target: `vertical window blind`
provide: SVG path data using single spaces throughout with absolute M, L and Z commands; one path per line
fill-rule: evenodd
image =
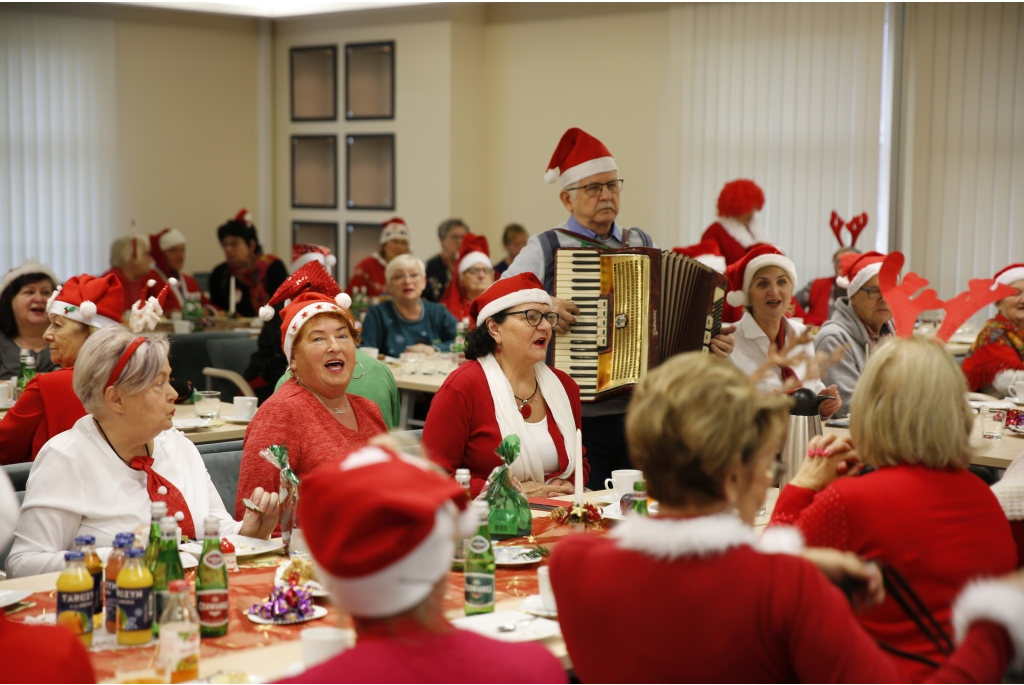
M 83 272 L 99 273 L 106 269 L 111 239 L 116 149 L 115 37 L 113 20 L 37 12 L 0 9 L 0 272 L 4 272 L 30 258 L 48 264 L 61 279 Z

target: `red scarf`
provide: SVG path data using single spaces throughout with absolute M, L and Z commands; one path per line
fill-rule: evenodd
M 977 392 L 991 384 L 1000 372 L 1006 370 L 1024 370 L 1024 331 L 1001 314 L 997 314 L 994 318 L 988 321 L 982 329 L 964 360 L 961 367 L 968 381 L 971 390 Z
M 247 287 L 250 303 L 254 311 L 258 312 L 260 308 L 269 301 L 271 294 L 267 292 L 266 283 L 266 275 L 269 268 L 278 258 L 270 254 L 256 255 L 252 268 L 247 270 L 236 270 L 229 265 L 229 270 L 238 283 Z
M 161 476 L 152 469 L 153 458 L 149 456 L 135 456 L 128 465 L 134 470 L 143 471 L 147 474 L 147 490 L 151 501 L 164 501 L 167 505 L 169 514 L 175 518 L 182 530 L 183 537 L 189 539 L 196 539 L 196 532 L 189 508 L 182 494 L 172 483 Z
M 799 386 L 800 380 L 797 375 L 791 367 L 787 365 L 779 365 L 783 386 L 792 378 Z M 784 354 L 786 343 L 786 330 L 784 320 L 780 323 L 779 332 L 775 342 L 779 354 Z

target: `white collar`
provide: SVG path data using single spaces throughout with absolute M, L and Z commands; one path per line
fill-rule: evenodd
M 387 268 L 388 262 L 382 257 L 379 252 L 372 253 L 378 263 Z
M 797 529 L 786 526 L 770 527 L 758 538 L 752 529 L 732 514 L 725 513 L 688 519 L 650 518 L 638 516 L 629 516 L 610 533 L 620 548 L 641 552 L 657 559 L 672 560 L 687 556 L 706 557 L 723 553 L 735 547 L 749 546 L 763 553 L 797 553 L 804 548 L 803 536 Z
M 748 339 L 759 339 L 768 340 L 768 336 L 754 318 L 750 311 L 745 311 L 738 324 L 739 331 Z M 784 316 L 781 325 L 785 327 L 787 342 L 793 337 L 803 332 L 803 326 L 798 331 L 797 326 L 790 318 Z M 775 341 L 768 341 L 769 344 Z

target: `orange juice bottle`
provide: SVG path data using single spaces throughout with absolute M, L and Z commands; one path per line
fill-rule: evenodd
M 117 613 L 116 591 L 117 587 L 117 577 L 126 560 L 125 549 L 131 546 L 134 541 L 134 533 L 118 533 L 115 537 L 112 550 L 108 558 L 104 574 L 104 597 L 105 605 L 104 616 L 106 632 L 116 633 Z
M 65 552 L 66 567 L 57 579 L 57 624 L 65 626 L 77 635 L 87 649 L 92 646 L 93 633 L 94 581 L 89 571 L 84 564 L 85 554 L 79 551 Z
M 94 603 L 93 618 L 94 628 L 100 628 L 103 623 L 104 589 L 103 578 L 104 566 L 101 559 L 95 550 L 95 537 L 91 535 L 83 535 L 77 537 L 75 541 L 77 550 L 85 554 L 84 564 L 92 576 L 94 583 Z
M 117 576 L 117 642 L 122 645 L 137 645 L 149 643 L 153 638 L 153 578 L 148 568 L 141 563 L 146 551 L 137 547 L 130 547 L 125 551 L 126 563 Z

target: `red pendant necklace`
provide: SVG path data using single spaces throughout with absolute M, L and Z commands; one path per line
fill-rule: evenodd
M 539 389 L 539 383 L 536 383 L 534 392 L 527 399 L 522 399 L 517 396 L 514 397 L 519 404 L 519 410 L 524 419 L 528 419 L 532 414 L 532 408 L 529 404 L 537 394 Z

